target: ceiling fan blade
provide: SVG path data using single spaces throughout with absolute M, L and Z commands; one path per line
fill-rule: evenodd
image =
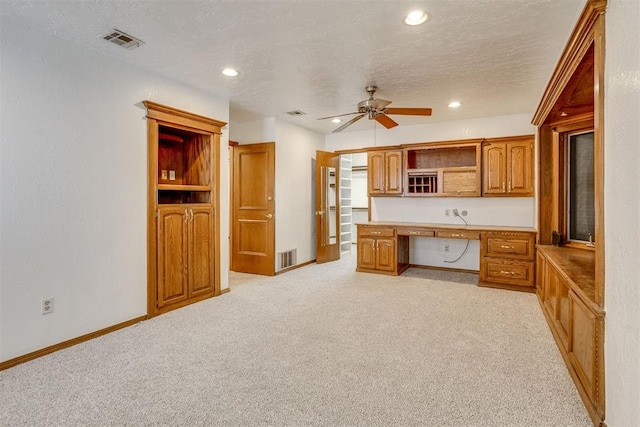
M 378 114 L 374 119 L 388 129 L 394 127 L 398 125 L 399 124 L 385 114 Z
M 333 131 L 333 133 L 339 132 L 343 130 L 354 123 L 359 120 L 367 114 L 362 114 L 360 115 L 355 117 L 348 122 L 342 125 Z
M 360 112 L 351 112 L 353 113 L 348 113 L 336 115 L 326 117 L 318 118 L 318 120 L 321 120 L 335 118 L 344 116 L 349 115 L 356 114 L 360 114 Z
M 432 112 L 432 108 L 390 108 L 386 109 L 386 114 L 410 115 L 431 116 Z

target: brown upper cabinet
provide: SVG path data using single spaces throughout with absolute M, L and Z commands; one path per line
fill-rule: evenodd
M 403 150 L 388 150 L 386 151 L 374 151 L 368 152 L 368 192 L 369 196 L 373 196 L 392 195 L 399 196 L 403 194 Z
M 406 148 L 406 154 L 405 195 L 410 196 L 481 197 L 481 140 L 471 140 L 462 142 L 446 143 L 435 143 L 419 147 Z
M 483 180 L 482 192 L 484 196 L 504 196 L 529 197 L 534 195 L 533 183 L 534 179 L 534 157 L 533 153 L 534 135 L 488 139 L 482 144 Z

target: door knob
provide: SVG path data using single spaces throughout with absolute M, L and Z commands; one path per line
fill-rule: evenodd
M 270 213 L 266 214 L 265 213 L 265 217 L 270 219 L 271 218 L 274 216 Z

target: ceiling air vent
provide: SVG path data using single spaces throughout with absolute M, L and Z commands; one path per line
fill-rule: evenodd
M 286 112 L 286 114 L 293 116 L 301 116 L 307 114 L 300 110 L 294 110 L 292 111 Z
M 146 43 L 141 40 L 127 34 L 117 29 L 112 29 L 107 33 L 99 37 L 110 42 L 129 50 L 139 47 Z

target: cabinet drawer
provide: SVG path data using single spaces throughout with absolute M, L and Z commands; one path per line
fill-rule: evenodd
M 496 234 L 487 234 L 483 240 L 483 244 L 486 256 L 499 257 L 519 257 L 533 260 L 535 251 L 534 240 L 534 235 L 519 235 L 513 236 Z
M 435 231 L 433 230 L 420 229 L 404 228 L 398 228 L 397 231 L 397 235 L 408 236 L 434 237 L 435 235 Z
M 450 230 L 440 230 L 436 233 L 438 238 L 449 238 L 462 239 L 475 240 L 479 240 L 480 236 L 479 237 L 480 233 L 476 231 L 451 230 Z
M 386 237 L 395 237 L 395 228 L 391 227 L 370 226 L 366 226 L 358 225 L 358 235 L 361 236 Z
M 491 282 L 531 287 L 534 287 L 534 263 L 520 260 L 493 258 L 484 257 L 481 261 L 480 276 L 481 281 Z

